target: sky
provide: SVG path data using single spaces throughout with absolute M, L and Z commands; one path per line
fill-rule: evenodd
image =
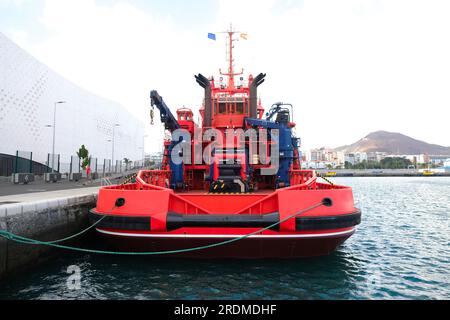
M 244 68 L 245 75 L 267 73 L 267 81 L 260 87 L 259 94 L 266 109 L 278 101 L 294 104 L 297 135 L 302 138 L 302 149 L 321 147 L 336 147 L 352 143 L 374 131 L 383 130 L 403 133 L 417 139 L 446 146 L 450 146 L 450 18 L 450 1 L 380 0 L 212 0 L 174 1 L 124 0 L 0 0 L 0 31 L 42 62 L 75 84 L 98 95 L 118 102 L 147 124 L 146 151 L 161 151 L 163 132 L 161 125 L 149 126 L 149 91 L 157 90 L 174 112 L 177 108 L 188 107 L 196 111 L 201 104 L 203 92 L 194 79 L 194 74 L 217 75 L 219 68 L 225 69 L 225 38 L 219 36 L 215 42 L 207 38 L 208 32 L 224 31 L 232 24 L 237 30 L 248 32 L 248 40 L 236 44 L 236 68 Z

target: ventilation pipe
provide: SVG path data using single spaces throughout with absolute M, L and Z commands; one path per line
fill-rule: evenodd
M 197 82 L 201 87 L 205 89 L 204 108 L 204 113 L 203 126 L 206 127 L 211 127 L 212 123 L 212 111 L 211 90 L 211 84 L 209 80 L 204 76 L 201 74 L 199 74 L 195 76 Z
M 256 77 L 255 77 L 250 85 L 250 118 L 257 118 L 257 90 L 258 86 L 262 84 L 265 80 L 266 74 L 261 73 Z

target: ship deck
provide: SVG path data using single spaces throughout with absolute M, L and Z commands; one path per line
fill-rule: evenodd
M 268 195 L 276 191 L 277 190 L 271 189 L 261 189 L 263 190 L 252 191 L 254 192 L 240 193 L 213 193 L 203 190 L 188 190 L 186 191 L 178 190 L 174 192 L 178 195 L 188 195 L 192 196 L 196 195 L 209 196 L 217 196 L 238 195 L 246 195 L 244 196 L 254 195 L 259 196 L 264 195 Z

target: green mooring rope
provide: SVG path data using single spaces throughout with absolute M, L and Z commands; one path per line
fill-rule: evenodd
M 16 235 L 10 232 L 4 230 L 0 230 L 0 237 L 23 244 L 48 246 L 63 249 L 87 253 L 105 254 L 112 255 L 133 255 L 137 256 L 152 255 L 162 255 L 182 253 L 204 250 L 210 248 L 217 247 L 243 240 L 279 225 L 299 215 L 312 210 L 324 204 L 323 201 L 315 205 L 307 208 L 267 227 L 243 236 L 229 240 L 213 244 L 191 248 L 182 249 L 166 251 L 152 252 L 118 252 L 79 248 L 57 244 L 70 239 L 72 239 L 86 232 L 101 222 L 106 216 L 103 217 L 94 224 L 81 232 L 66 238 L 54 241 L 48 242 L 36 240 Z
M 108 216 L 103 216 L 103 217 L 93 224 L 87 228 L 80 232 L 65 238 L 57 240 L 45 242 L 42 242 L 48 245 L 60 243 L 64 242 L 77 237 L 85 233 L 96 226 L 103 220 Z M 11 235 L 13 235 L 13 238 L 7 238 L 14 241 L 19 240 L 23 243 L 32 244 L 36 244 L 33 242 L 40 242 L 40 241 L 27 238 L 7 232 L 5 232 Z M 0 236 L 3 236 L 4 231 L 0 229 Z

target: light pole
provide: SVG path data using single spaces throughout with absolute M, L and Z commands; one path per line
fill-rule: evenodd
M 54 102 L 54 108 L 53 127 L 53 133 L 52 152 L 52 173 L 54 173 L 55 172 L 54 167 L 55 146 L 56 127 L 56 115 L 57 105 L 66 103 L 66 101 L 56 101 L 58 102 Z
M 104 173 L 106 173 L 106 165 L 105 167 L 106 164 L 106 160 L 108 159 L 104 159 Z M 112 143 L 112 139 L 108 139 L 107 141 L 108 143 Z
M 148 136 L 149 135 L 144 135 L 143 138 L 142 154 L 143 167 L 145 167 L 145 140 Z
M 112 166 L 114 166 L 114 149 L 115 145 L 114 147 L 115 141 L 115 128 L 120 126 L 120 124 L 114 124 L 113 127 L 112 144 Z

